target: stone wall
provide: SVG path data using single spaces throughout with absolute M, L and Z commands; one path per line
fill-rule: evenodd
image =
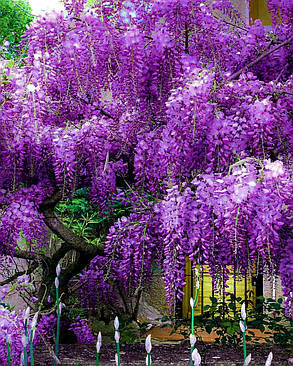
M 25 302 L 17 292 L 15 289 L 3 302 L 5 303 L 9 303 L 10 306 L 14 306 L 15 311 L 16 310 L 20 310 L 24 309 L 28 306 Z M 21 271 L 25 270 L 26 266 L 26 260 L 16 259 L 15 262 L 15 270 L 17 271 Z M 8 273 L 0 273 L 0 282 L 6 280 L 9 275 Z M 12 285 L 8 285 L 8 289 L 10 290 Z M 0 290 L 1 292 L 1 288 L 0 286 Z

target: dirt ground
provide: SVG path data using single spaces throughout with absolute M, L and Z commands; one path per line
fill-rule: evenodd
M 202 358 L 202 362 L 201 366 L 210 365 L 222 365 L 224 366 L 243 365 L 242 348 L 237 349 L 233 349 L 223 346 L 219 346 L 209 343 L 196 344 Z M 190 351 L 188 343 L 184 342 L 180 344 L 153 344 L 152 353 L 152 358 L 153 366 L 166 366 L 172 365 L 177 366 L 190 365 L 189 360 Z M 252 360 L 249 366 L 264 365 L 270 351 L 274 352 L 272 366 L 282 366 L 293 365 L 288 362 L 289 358 L 293 358 L 293 346 L 280 346 L 263 344 L 261 345 L 248 345 L 248 353 L 252 353 Z M 74 365 L 77 361 L 79 366 L 84 366 L 95 365 L 95 345 L 62 344 L 60 347 L 59 357 L 62 366 L 69 365 Z M 144 344 L 136 344 L 134 345 L 121 345 L 121 365 L 145 365 L 145 358 L 146 356 Z M 115 350 L 114 345 L 103 345 L 101 350 L 100 361 L 100 366 L 115 366 Z M 47 349 L 36 348 L 35 353 L 35 366 L 47 366 L 52 364 L 52 357 Z

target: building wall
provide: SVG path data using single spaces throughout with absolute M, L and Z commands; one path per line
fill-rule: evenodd
M 266 298 L 271 298 L 276 300 L 283 297 L 282 290 L 281 280 L 279 276 L 276 276 L 272 278 L 269 278 L 268 274 L 264 274 L 263 279 L 263 296 Z

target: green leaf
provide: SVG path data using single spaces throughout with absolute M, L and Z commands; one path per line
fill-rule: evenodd
M 232 327 L 228 327 L 227 329 L 227 333 L 230 335 L 234 333 L 235 332 L 233 328 Z
M 259 328 L 261 332 L 264 332 L 265 331 L 265 327 L 261 324 Z

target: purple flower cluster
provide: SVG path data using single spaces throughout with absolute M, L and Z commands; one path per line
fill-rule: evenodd
M 10 344 L 10 349 L 12 362 L 12 366 L 17 366 L 21 364 L 21 353 L 23 352 L 22 337 L 24 334 L 24 316 L 23 312 L 10 311 L 9 309 L 0 305 L 0 361 L 2 366 L 8 366 L 7 347 L 6 341 L 9 340 Z M 33 345 L 42 344 L 44 338 L 48 343 L 53 337 L 52 331 L 56 325 L 56 317 L 53 313 L 51 316 L 43 315 L 37 325 Z M 30 335 L 31 325 L 31 320 L 28 323 L 28 332 Z M 28 353 L 28 361 L 29 359 L 29 351 Z
M 74 320 L 76 321 L 70 324 L 69 330 L 72 330 L 76 336 L 79 344 L 91 344 L 95 343 L 95 340 L 93 335 L 88 325 L 88 323 L 86 319 L 80 318 L 79 316 Z
M 24 326 L 23 317 L 19 314 L 14 311 L 10 311 L 2 306 L 0 306 L 0 359 L 1 365 L 8 366 L 7 349 L 6 341 L 9 334 L 11 338 L 10 348 L 11 346 L 11 354 L 13 361 L 12 365 L 15 366 L 20 364 L 20 358 L 22 350 L 22 345 L 21 338 L 23 334 L 24 330 Z
M 225 268 L 229 265 L 233 265 L 243 274 L 251 270 L 257 262 L 261 270 L 265 263 L 270 269 L 270 273 L 276 273 L 280 264 L 280 258 L 284 261 L 283 268 L 288 265 L 288 261 L 292 263 L 288 256 L 289 251 L 284 251 L 284 245 L 281 231 L 288 231 L 290 193 L 293 187 L 289 174 L 280 161 L 271 162 L 267 160 L 262 168 L 253 162 L 240 166 L 236 166 L 230 174 L 202 174 L 195 178 L 190 187 L 183 188 L 174 185 L 160 205 L 161 235 L 164 239 L 165 257 L 164 264 L 165 278 L 169 300 L 173 299 L 176 294 L 180 296 L 184 281 L 184 265 L 187 254 L 195 264 L 208 264 L 214 283 L 223 281 L 221 268 Z M 288 292 L 291 284 L 285 279 L 284 284 Z

